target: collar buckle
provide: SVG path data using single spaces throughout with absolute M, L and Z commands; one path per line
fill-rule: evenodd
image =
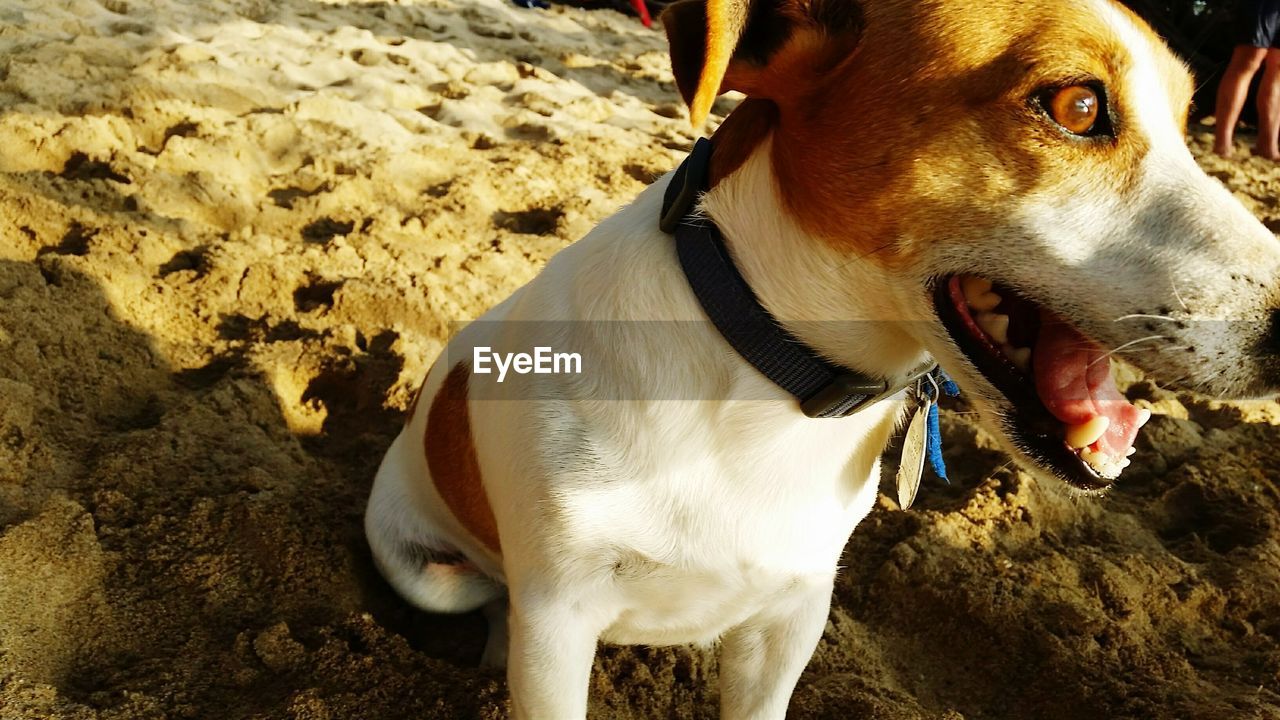
M 799 404 L 806 417 L 819 418 L 848 417 L 862 407 L 882 399 L 889 394 L 892 389 L 887 382 L 871 380 L 865 376 L 854 373 L 841 372 L 813 395 Z
M 809 418 L 843 418 L 893 395 L 932 375 L 939 367 L 934 361 L 929 360 L 915 368 L 897 382 L 877 381 L 855 372 L 840 372 L 814 394 L 800 403 L 801 410 Z

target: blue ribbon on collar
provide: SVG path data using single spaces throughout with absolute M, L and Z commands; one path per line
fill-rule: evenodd
M 930 396 L 931 403 L 928 411 L 927 426 L 926 454 L 931 467 L 937 476 L 949 484 L 949 480 L 942 452 L 942 447 L 938 403 L 939 398 L 935 396 L 935 383 L 924 383 L 924 392 Z M 949 397 L 957 397 L 960 393 L 959 387 L 949 375 L 939 367 L 932 378 L 941 392 Z

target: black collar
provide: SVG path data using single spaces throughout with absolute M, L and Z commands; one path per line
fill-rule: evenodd
M 931 361 L 896 380 L 877 379 L 857 371 L 832 364 L 791 334 L 763 307 L 734 264 L 717 226 L 710 219 L 693 213 L 699 195 L 706 190 L 712 142 L 702 137 L 676 172 L 666 190 L 659 228 L 675 235 L 678 256 L 686 278 L 704 310 L 730 345 L 768 379 L 797 398 L 805 415 L 816 418 L 846 417 L 915 383 L 938 367 Z

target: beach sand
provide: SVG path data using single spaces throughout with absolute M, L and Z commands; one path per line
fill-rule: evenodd
M 612 11 L 522 10 L 501 0 L 329 3 L 310 0 L 7 0 L 0 8 L 0 719 L 289 718 L 306 719 L 505 718 L 503 674 L 475 668 L 486 628 L 479 615 L 431 616 L 410 610 L 376 575 L 362 537 L 361 515 L 373 473 L 423 374 L 456 322 L 475 317 L 533 276 L 544 261 L 676 164 L 695 138 L 671 80 L 662 34 Z M 1168 393 L 1135 375 L 1127 392 L 1157 412 L 1122 483 L 1104 499 L 1080 499 L 1017 471 L 961 413 L 944 418 L 953 485 L 928 481 L 914 510 L 902 513 L 886 497 L 851 539 L 827 631 L 792 700 L 796 718 L 1278 718 L 1280 699 L 1280 405 L 1229 405 Z M 716 662 L 707 651 L 602 647 L 590 687 L 595 717 L 713 718 Z M 1269 162 L 1203 160 L 1258 216 L 1280 228 L 1280 172 Z M 1209 136 L 1197 126 L 1191 144 L 1203 156 Z

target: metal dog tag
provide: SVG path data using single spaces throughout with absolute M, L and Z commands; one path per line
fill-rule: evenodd
M 920 402 L 911 419 L 904 439 L 902 453 L 896 479 L 899 506 L 903 511 L 910 508 L 917 494 L 924 470 L 928 432 L 928 416 L 933 400 L 919 393 Z

